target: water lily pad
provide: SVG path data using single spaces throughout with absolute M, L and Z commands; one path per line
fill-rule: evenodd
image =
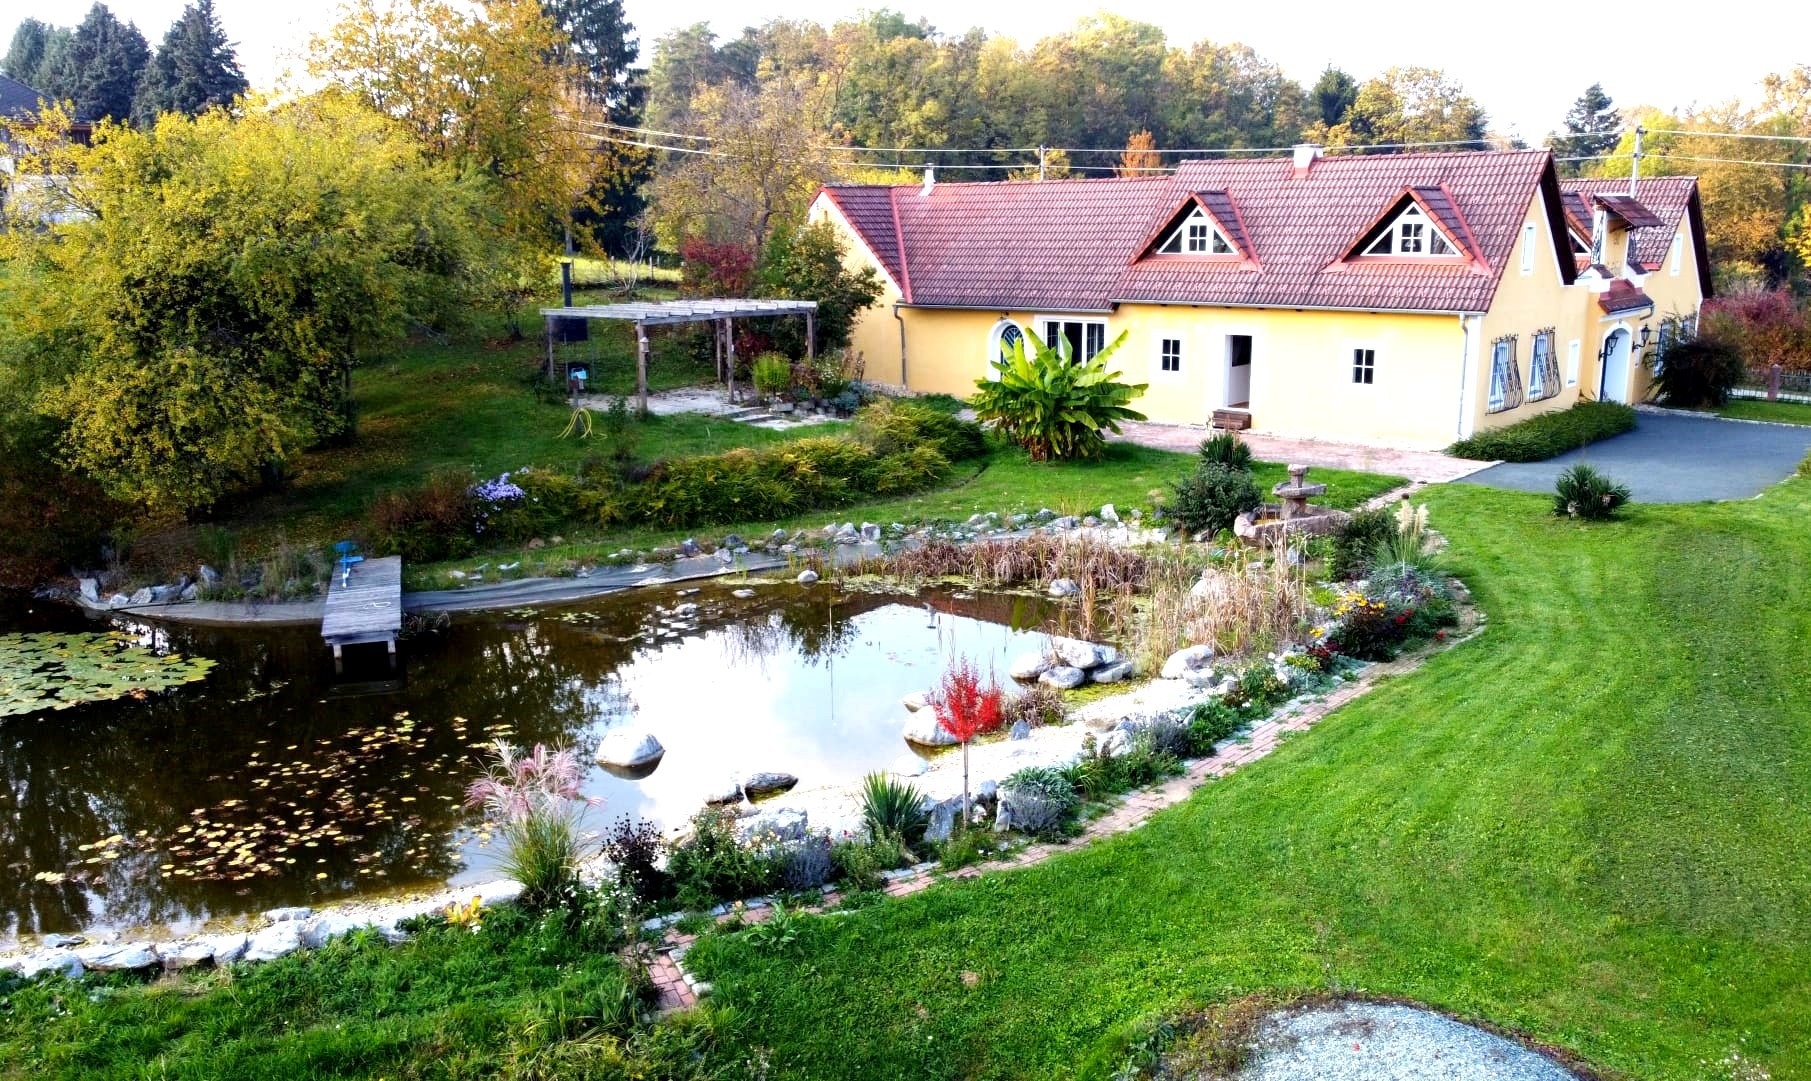
M 158 653 L 134 644 L 130 637 L 119 633 L 75 633 L 0 633 L 0 717 L 24 715 L 44 710 L 61 710 L 88 703 L 129 697 L 142 697 L 202 679 L 215 664 L 214 660 Z

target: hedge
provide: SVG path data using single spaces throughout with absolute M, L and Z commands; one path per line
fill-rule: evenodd
M 1508 462 L 1536 462 L 1630 430 L 1636 425 L 1636 413 L 1630 406 L 1612 402 L 1582 402 L 1566 410 L 1546 413 L 1514 424 L 1478 433 L 1449 447 L 1447 453 L 1457 457 L 1474 460 L 1498 460 Z

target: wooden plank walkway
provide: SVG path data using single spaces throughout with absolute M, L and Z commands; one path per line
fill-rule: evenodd
M 343 585 L 337 568 L 326 598 L 322 626 L 322 636 L 333 649 L 336 660 L 340 658 L 342 646 L 383 642 L 394 655 L 403 612 L 401 595 L 402 561 L 399 555 L 366 560 L 353 566 L 348 580 Z

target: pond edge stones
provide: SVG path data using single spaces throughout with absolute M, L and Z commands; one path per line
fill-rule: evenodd
M 1041 652 L 1024 654 L 1014 660 L 1009 668 L 1009 676 L 1024 683 L 1035 680 L 1045 685 L 1065 690 L 1076 688 L 1088 682 L 1109 683 L 1122 681 L 1135 673 L 1136 665 L 1121 658 L 1117 650 L 1112 647 L 1066 637 L 1053 637 Z
M 595 759 L 599 765 L 624 769 L 640 769 L 658 763 L 664 755 L 664 747 L 651 732 L 623 728 L 613 730 L 603 737 L 595 754 Z

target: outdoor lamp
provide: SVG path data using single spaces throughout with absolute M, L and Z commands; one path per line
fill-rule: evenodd
M 1639 344 L 1644 349 L 1649 343 L 1652 333 L 1651 326 L 1645 324 L 1640 328 L 1639 335 Z

